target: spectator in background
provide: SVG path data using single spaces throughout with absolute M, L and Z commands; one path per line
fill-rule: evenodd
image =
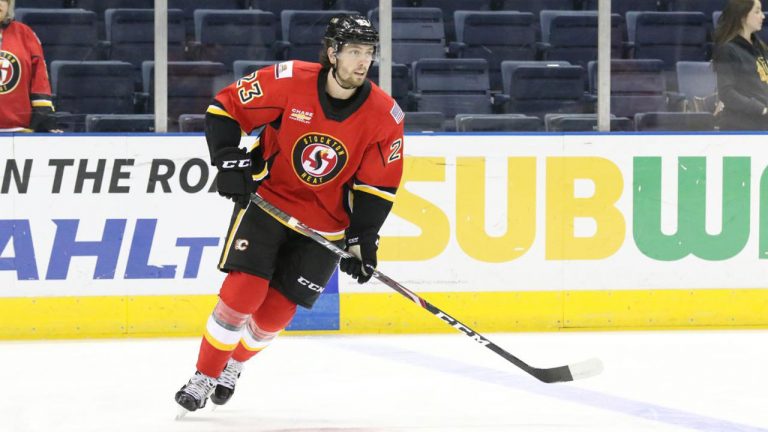
M 51 88 L 40 41 L 30 27 L 14 20 L 14 0 L 0 0 L 0 132 L 16 131 L 61 132 L 57 127 L 55 119 L 52 115 L 54 110 L 51 98 Z
M 716 73 L 719 98 L 724 105 L 720 121 L 720 130 L 768 130 L 768 66 L 767 57 L 768 48 L 756 34 L 762 27 L 764 16 L 759 0 L 728 0 L 717 24 L 714 36 L 715 48 L 713 56 L 713 65 Z

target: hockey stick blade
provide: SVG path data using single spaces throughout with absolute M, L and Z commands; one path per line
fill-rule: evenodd
M 603 369 L 602 362 L 598 359 L 591 359 L 564 366 L 549 368 L 536 368 L 531 366 L 508 352 L 437 307 L 428 302 L 420 296 L 376 269 L 371 276 L 428 311 L 445 322 L 452 327 L 494 352 L 532 376 L 545 383 L 566 382 L 589 377 L 599 374 Z M 257 205 L 263 210 L 298 232 L 312 239 L 341 258 L 353 258 L 351 254 L 340 248 L 317 232 L 300 221 L 272 205 L 257 194 L 251 194 L 251 202 Z

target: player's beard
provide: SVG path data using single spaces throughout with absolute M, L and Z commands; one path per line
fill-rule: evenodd
M 345 75 L 337 69 L 336 72 L 335 77 L 338 83 L 345 88 L 355 88 L 359 87 L 363 85 L 367 74 L 365 74 L 361 77 L 357 75 L 352 71 Z

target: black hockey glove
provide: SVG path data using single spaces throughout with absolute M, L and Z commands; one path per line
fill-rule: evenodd
M 372 276 L 377 264 L 377 253 L 379 236 L 375 234 L 371 235 L 355 236 L 347 236 L 346 241 L 346 250 L 357 258 L 342 258 L 340 262 L 340 269 L 355 279 L 361 284 L 368 282 Z
M 228 198 L 237 203 L 243 208 L 247 207 L 250 198 L 250 194 L 255 191 L 255 185 L 252 176 L 252 162 L 250 157 L 243 148 L 229 147 L 219 150 L 214 156 L 214 163 L 218 169 L 218 173 L 216 181 L 217 188 L 219 195 Z

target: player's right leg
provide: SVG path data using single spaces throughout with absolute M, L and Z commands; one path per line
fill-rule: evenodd
M 287 237 L 289 229 L 265 213 L 256 205 L 241 210 L 237 205 L 233 215 L 219 266 L 221 270 L 228 272 L 220 291 L 220 300 L 209 318 L 199 352 L 196 375 L 176 394 L 176 402 L 187 410 L 192 411 L 203 407 L 207 399 L 211 394 L 241 338 L 248 319 L 263 303 L 269 289 L 269 280 L 274 272 L 280 249 Z M 213 386 L 210 385 L 210 380 L 205 378 L 213 379 Z
M 225 279 L 220 292 L 220 299 L 209 318 L 201 343 L 195 375 L 175 395 L 176 402 L 189 412 L 204 407 L 207 399 L 216 386 L 216 381 L 239 342 L 242 331 L 251 314 L 261 305 L 268 291 L 268 283 L 265 279 L 242 272 L 230 272 Z
M 244 363 L 271 344 L 278 334 L 288 326 L 296 311 L 296 304 L 273 287 L 270 287 L 265 300 L 262 304 L 252 315 L 244 328 L 240 342 L 218 380 L 215 390 L 210 397 L 212 402 L 217 405 L 222 405 L 228 402 L 234 393 L 235 387 L 243 368 Z

